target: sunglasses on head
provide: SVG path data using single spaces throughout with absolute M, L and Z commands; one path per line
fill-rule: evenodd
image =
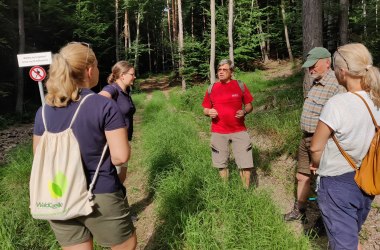
M 92 49 L 92 45 L 90 43 L 82 42 L 78 42 L 74 41 L 69 43 L 70 44 L 79 44 L 87 47 L 88 48 L 86 58 L 86 66 L 87 64 L 88 58 L 90 49 Z
M 343 59 L 347 66 L 347 69 L 349 72 L 350 68 L 349 70 L 349 65 L 347 61 L 339 51 L 339 46 L 336 51 L 337 54 Z M 334 58 L 334 67 L 335 65 L 335 56 Z

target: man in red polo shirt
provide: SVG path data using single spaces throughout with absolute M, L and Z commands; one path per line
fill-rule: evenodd
M 251 112 L 253 108 L 251 103 L 254 99 L 245 84 L 241 87 L 238 81 L 232 79 L 233 67 L 231 60 L 223 59 L 218 66 L 218 75 L 219 81 L 214 84 L 211 90 L 207 90 L 202 104 L 204 108 L 204 114 L 212 118 L 211 131 L 212 133 L 211 138 L 212 160 L 215 167 L 219 169 L 219 175 L 227 182 L 229 175 L 228 167 L 229 149 L 230 143 L 234 155 L 235 161 L 240 171 L 240 175 L 245 187 L 248 188 L 250 185 L 251 174 L 253 167 L 252 146 L 249 134 L 247 133 L 247 129 L 244 123 L 244 117 Z

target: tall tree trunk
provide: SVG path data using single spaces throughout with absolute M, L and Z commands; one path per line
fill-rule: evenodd
M 116 61 L 119 61 L 119 14 L 118 16 L 119 10 L 119 0 L 115 0 L 115 49 Z
M 149 63 L 149 72 L 152 73 L 152 66 L 151 51 L 150 35 L 149 32 L 149 24 L 147 21 L 147 33 L 148 47 Z
M 267 37 L 265 47 L 267 48 L 265 49 L 268 56 L 270 53 L 270 38 L 268 35 Z M 270 34 L 270 20 L 269 11 L 267 14 L 267 23 L 266 21 L 267 34 Z M 267 6 L 270 6 L 269 1 L 267 0 Z
M 263 36 L 263 30 L 262 25 L 260 20 L 258 18 L 257 25 L 257 30 L 259 37 L 260 42 L 259 42 L 261 54 L 262 55 L 262 59 L 263 63 L 265 63 L 269 60 L 268 53 L 266 49 L 265 42 L 265 40 Z M 252 0 L 251 3 L 251 18 L 253 14 L 253 10 L 254 6 L 258 7 L 258 3 L 257 0 Z
M 161 42 L 162 51 L 161 55 L 162 63 L 162 71 L 165 72 L 165 53 L 164 44 L 165 43 Z M 161 41 L 164 41 L 164 32 L 162 29 L 161 34 Z
M 335 27 L 335 25 L 333 21 L 333 14 L 331 0 L 328 0 L 328 6 L 327 10 L 329 11 L 325 11 L 326 15 L 327 23 L 327 49 L 330 51 L 334 50 L 335 46 L 336 48 L 335 42 L 336 44 L 336 35 L 333 34 L 333 27 Z
M 283 22 L 284 28 L 285 38 L 288 52 L 289 58 L 292 62 L 294 60 L 293 58 L 291 46 L 290 44 L 288 32 L 287 25 L 285 10 L 285 5 L 284 0 L 281 0 L 281 10 Z
M 173 41 L 176 41 L 177 37 L 178 33 L 177 35 L 177 29 L 176 31 L 177 25 L 177 7 L 176 0 L 172 0 L 172 8 L 173 12 L 172 15 L 173 23 L 172 21 L 173 26 L 172 24 L 173 32 Z
M 19 38 L 19 54 L 23 54 L 25 51 L 25 39 L 24 18 L 24 7 L 23 0 L 18 0 L 18 18 Z M 23 69 L 21 66 L 18 70 L 17 92 L 16 108 L 15 108 L 17 113 L 22 115 L 23 111 L 23 106 L 24 86 L 24 82 Z
M 184 70 L 184 66 L 185 62 L 184 57 L 184 41 L 182 13 L 182 8 L 181 1 L 183 0 L 178 0 L 178 21 L 179 27 L 178 38 L 179 52 L 180 60 L 179 71 L 182 78 L 182 90 L 186 90 L 186 83 L 183 72 Z
M 126 7 L 124 14 L 124 50 L 127 56 L 128 52 L 128 51 L 131 47 L 131 39 L 130 34 L 129 21 L 129 17 L 127 8 Z
M 139 48 L 139 43 L 140 25 L 141 16 L 140 9 L 137 14 L 136 23 L 136 32 L 135 47 L 135 51 L 134 66 L 136 73 L 137 74 L 138 74 L 138 70 Z
M 210 4 L 211 22 L 211 38 L 210 45 L 211 43 L 210 58 L 210 80 L 211 84 L 215 82 L 216 81 L 215 72 L 215 43 L 216 43 L 215 39 L 216 35 L 215 16 L 215 0 L 210 0 Z
M 348 43 L 348 27 L 349 21 L 348 17 L 349 5 L 349 0 L 340 0 L 340 20 L 339 27 L 340 41 L 340 45 L 343 45 Z
M 303 41 L 303 58 L 306 59 L 308 53 L 311 49 L 315 47 L 319 47 L 323 46 L 322 20 L 322 0 L 314 0 L 312 1 L 302 1 L 302 19 Z
M 175 66 L 174 54 L 173 45 L 172 37 L 171 26 L 170 9 L 169 4 L 169 0 L 167 0 L 168 17 L 167 22 L 168 20 L 168 34 L 170 46 L 171 52 L 171 57 L 172 67 L 174 70 Z
M 229 15 L 228 22 L 228 31 L 229 49 L 229 57 L 232 62 L 233 64 L 234 62 L 234 54 L 233 37 L 233 26 L 234 8 L 234 2 L 233 0 L 229 0 L 228 17 Z

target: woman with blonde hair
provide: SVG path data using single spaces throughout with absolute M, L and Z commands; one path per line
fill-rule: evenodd
M 327 103 L 323 109 L 314 135 L 311 142 L 312 160 L 311 170 L 318 174 L 318 202 L 329 239 L 330 249 L 361 249 L 359 238 L 359 232 L 368 215 L 374 197 L 366 194 L 358 187 L 354 180 L 355 171 L 339 150 L 338 143 L 359 167 L 362 160 L 367 153 L 375 132 L 374 124 L 364 101 L 367 103 L 378 124 L 380 123 L 380 73 L 378 68 L 373 65 L 372 56 L 364 44 L 352 43 L 338 48 L 333 57 L 334 69 L 338 82 L 346 88 L 348 92 L 334 96 Z M 337 143 L 332 139 L 334 135 Z
M 60 49 L 59 53 L 54 55 L 49 71 L 49 78 L 46 84 L 47 90 L 46 105 L 38 110 L 35 119 L 33 142 L 33 150 L 35 151 L 45 130 L 44 122 L 49 133 L 58 133 L 64 131 L 71 125 L 72 130 L 79 145 L 83 165 L 88 183 L 93 178 L 105 144 L 107 143 L 109 148 L 100 167 L 99 175 L 93 189 L 95 206 L 89 215 L 67 220 L 53 220 L 49 221 L 51 227 L 54 232 L 59 243 L 64 250 L 82 249 L 93 249 L 93 237 L 99 245 L 116 249 L 136 249 L 136 238 L 135 229 L 131 220 L 129 208 L 125 206 L 122 185 L 119 180 L 114 165 L 121 165 L 129 160 L 129 149 L 126 126 L 125 122 L 116 104 L 112 101 L 99 95 L 94 94 L 90 89 L 97 85 L 99 76 L 98 63 L 95 55 L 90 45 L 86 43 L 72 42 Z M 74 122 L 70 124 L 74 114 L 83 100 Z M 44 116 L 43 122 L 42 111 Z
M 107 81 L 109 85 L 105 86 L 99 94 L 115 100 L 120 109 L 123 116 L 127 125 L 128 133 L 128 139 L 129 143 L 132 139 L 133 133 L 133 116 L 136 110 L 135 106 L 131 97 L 131 88 L 136 78 L 135 73 L 135 68 L 126 61 L 118 61 L 112 68 L 112 73 L 108 76 Z M 120 180 L 123 184 L 125 180 L 127 172 L 127 164 L 123 164 L 122 166 L 116 166 Z

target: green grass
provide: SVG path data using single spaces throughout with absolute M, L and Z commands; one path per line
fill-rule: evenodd
M 152 99 L 147 105 L 144 112 L 142 127 L 143 148 L 147 155 L 144 165 L 148 167 L 150 187 L 154 193 L 157 207 L 158 223 L 152 245 L 154 249 L 310 249 L 309 240 L 304 236 L 299 237 L 290 231 L 284 222 L 278 208 L 272 202 L 268 193 L 253 189 L 245 190 L 234 166 L 230 182 L 226 183 L 221 182 L 217 172 L 211 165 L 211 157 L 208 141 L 199 136 L 209 130 L 204 125 L 202 114 L 191 112 L 201 110 L 198 93 L 204 93 L 205 88 L 197 86 L 184 93 L 180 92 L 172 92 L 170 100 L 166 100 L 162 93 L 155 92 Z
M 160 92 L 154 92 L 152 100 L 147 103 L 145 94 L 134 94 L 133 99 L 138 109 L 144 109 L 141 124 L 141 142 L 144 154 L 140 156 L 148 170 L 149 189 L 154 195 L 157 211 L 158 221 L 155 234 L 150 243 L 155 249 L 312 249 L 309 239 L 305 236 L 294 234 L 283 221 L 278 208 L 270 198 L 268 193 L 254 189 L 244 190 L 234 164 L 231 164 L 231 177 L 228 183 L 221 182 L 216 170 L 212 168 L 209 144 L 210 123 L 209 118 L 203 116 L 201 104 L 207 86 L 194 86 L 183 92 L 178 88 L 172 89 L 169 100 Z M 263 151 L 259 148 L 254 149 L 256 166 L 270 169 L 270 161 L 282 153 L 294 154 L 299 140 L 299 119 L 302 102 L 302 89 L 300 75 L 284 79 L 270 81 L 264 80 L 260 71 L 253 73 L 240 73 L 239 78 L 246 82 L 255 99 L 254 103 L 255 113 L 248 116 L 246 121 L 249 128 L 266 134 L 278 142 L 278 147 L 267 152 Z M 9 163 L 0 167 L 0 249 L 60 249 L 47 222 L 32 219 L 29 213 L 29 196 L 28 189 L 30 170 L 32 161 L 31 144 L 19 147 L 11 153 Z
M 29 207 L 29 178 L 32 161 L 31 145 L 27 144 L 18 147 L 10 153 L 8 163 L 0 168 L 0 249 L 14 250 L 21 249 L 59 249 L 54 236 L 50 229 L 50 227 L 46 221 L 31 219 Z

